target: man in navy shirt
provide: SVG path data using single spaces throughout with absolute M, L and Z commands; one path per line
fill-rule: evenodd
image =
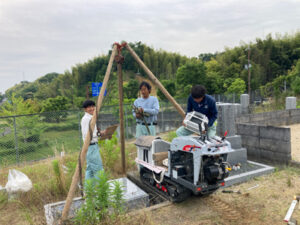
M 212 137 L 216 135 L 216 121 L 218 113 L 215 99 L 211 96 L 206 94 L 206 90 L 204 86 L 200 85 L 194 85 L 191 90 L 191 94 L 188 99 L 187 108 L 187 113 L 189 112 L 196 111 L 205 115 L 206 115 L 209 121 L 208 124 L 208 134 L 207 132 L 208 137 Z M 192 134 L 194 132 L 192 132 L 188 130 L 183 126 L 179 127 L 176 132 L 177 136 L 187 136 Z

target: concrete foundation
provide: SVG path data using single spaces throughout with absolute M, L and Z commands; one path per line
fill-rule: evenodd
M 258 167 L 257 169 L 249 171 L 247 171 L 234 175 L 232 175 L 225 179 L 225 187 L 228 187 L 237 184 L 245 182 L 255 177 L 265 175 L 274 172 L 274 167 L 273 167 L 263 164 L 251 161 L 247 161 L 247 163 L 256 167 Z
M 122 183 L 124 193 L 125 207 L 128 211 L 132 211 L 131 210 L 144 208 L 149 206 L 149 195 L 129 180 L 126 178 L 115 179 Z M 57 224 L 58 219 L 61 217 L 62 212 L 65 205 L 65 201 L 60 201 L 62 202 L 59 202 L 48 204 L 44 206 L 45 211 L 46 221 L 48 225 Z M 69 214 L 69 218 L 73 218 L 75 216 L 76 212 L 81 206 L 84 202 L 84 200 L 80 197 L 76 198 L 74 198 L 70 208 Z M 110 186 L 113 186 L 112 182 Z M 115 181 L 114 179 L 110 182 Z

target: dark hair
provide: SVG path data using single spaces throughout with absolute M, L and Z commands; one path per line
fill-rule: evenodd
M 90 106 L 95 106 L 95 102 L 91 100 L 87 100 L 85 101 L 84 101 L 82 106 L 84 107 L 82 108 L 86 108 Z
M 191 96 L 196 99 L 201 98 L 205 96 L 206 90 L 204 86 L 200 85 L 194 85 L 191 90 Z
M 142 81 L 139 87 L 139 89 L 140 91 L 143 86 L 145 86 L 150 92 L 151 90 L 151 85 L 147 82 L 143 81 L 143 83 Z

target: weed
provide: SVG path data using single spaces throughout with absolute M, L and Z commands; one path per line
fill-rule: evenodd
M 113 216 L 114 218 L 118 215 L 124 212 L 124 206 L 123 191 L 121 183 L 117 181 L 115 181 L 113 182 L 114 188 L 111 193 L 112 199 L 112 206 L 114 210 Z
M 55 177 L 57 182 L 58 190 L 61 194 L 62 194 L 66 193 L 65 180 L 64 175 L 61 168 L 59 160 L 55 159 L 57 160 L 53 160 L 52 163 L 53 168 Z
M 290 177 L 288 177 L 287 181 L 287 185 L 288 187 L 292 187 L 292 182 Z
M 167 141 L 171 142 L 175 137 L 177 137 L 176 131 L 173 131 L 169 132 L 167 137 Z
M 100 141 L 101 148 L 101 154 L 105 167 L 110 171 L 114 169 L 114 166 L 120 156 L 120 148 L 118 145 L 118 140 L 116 136 L 116 133 L 114 133 L 111 139 L 112 140 L 106 140 Z
M 108 179 L 108 175 L 103 170 L 98 172 L 97 178 L 87 179 L 85 186 L 85 202 L 82 206 L 77 212 L 77 213 L 73 221 L 77 224 L 100 224 L 105 221 L 105 223 L 112 224 L 119 214 L 123 212 L 123 192 L 120 183 L 114 181 L 114 189 L 111 191 L 110 186 Z

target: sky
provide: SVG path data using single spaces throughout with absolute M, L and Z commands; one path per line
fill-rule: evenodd
M 173 0 L 73 0 L 0 0 L 0 92 L 4 93 L 6 89 L 24 80 L 33 81 L 46 74 L 52 72 L 63 73 L 79 63 L 83 63 L 99 55 L 107 54 L 113 43 L 122 41 L 133 42 L 140 41 L 154 48 L 179 53 L 188 57 L 197 56 L 201 53 L 211 53 L 223 51 L 225 47 L 231 48 L 244 43 L 255 42 L 255 38 L 265 38 L 267 34 L 293 35 L 300 30 L 300 0 Z

